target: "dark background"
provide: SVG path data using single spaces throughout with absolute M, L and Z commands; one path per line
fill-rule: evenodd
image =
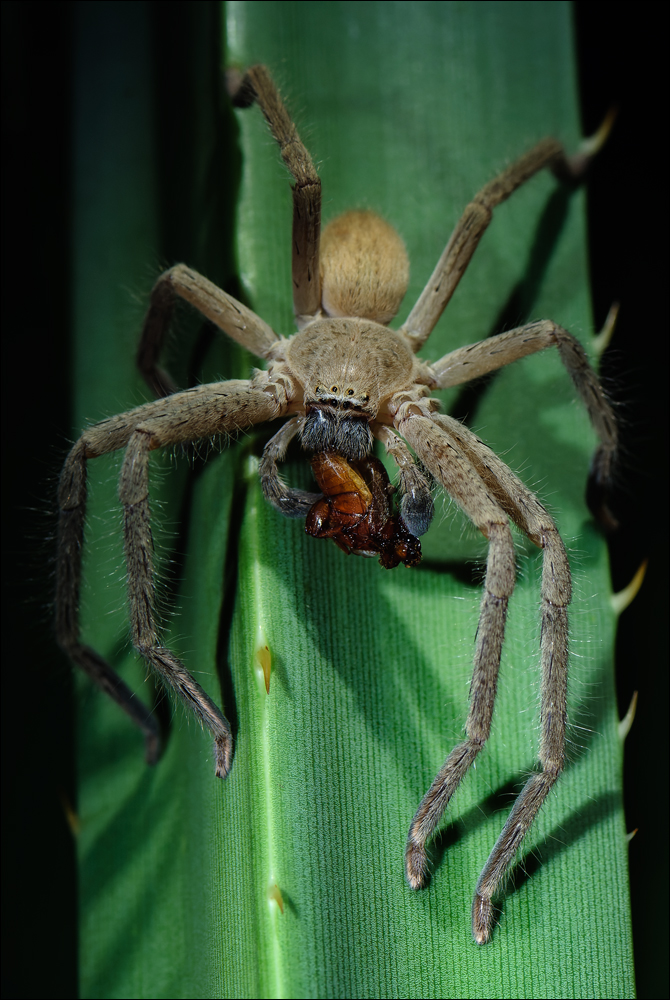
M 60 450 L 64 453 L 70 430 L 68 398 L 71 92 L 75 3 L 3 2 L 2 7 L 3 121 L 3 569 L 3 995 L 14 998 L 77 996 L 76 872 L 73 840 L 65 819 L 63 802 L 76 803 L 71 668 L 54 650 L 50 624 L 52 552 L 43 545 L 55 527 L 52 504 Z M 620 487 L 612 503 L 622 524 L 610 544 L 614 590 L 623 589 L 646 556 L 651 560 L 642 592 L 621 618 L 616 651 L 620 713 L 624 715 L 634 689 L 641 692 L 637 717 L 626 744 L 625 796 L 628 828 L 640 830 L 629 848 L 638 997 L 667 996 L 668 669 L 667 654 L 667 479 L 668 273 L 666 32 L 660 4 L 574 3 L 584 134 L 593 133 L 609 106 L 618 105 L 619 117 L 605 150 L 592 167 L 589 180 L 589 243 L 596 324 L 601 325 L 613 300 L 621 301 L 620 321 L 601 371 L 611 394 L 622 405 L 623 463 Z M 189 51 L 198 28 L 208 22 L 213 40 L 220 36 L 218 2 L 154 3 L 157 47 L 169 61 L 174 100 L 189 100 Z

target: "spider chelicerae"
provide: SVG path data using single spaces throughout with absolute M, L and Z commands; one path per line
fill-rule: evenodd
M 433 513 L 432 484 L 444 488 L 487 539 L 489 546 L 464 741 L 453 749 L 422 800 L 410 826 L 405 855 L 406 876 L 411 887 L 420 889 L 427 881 L 427 846 L 454 792 L 489 737 L 508 602 L 515 584 L 515 559 L 510 520 L 543 551 L 540 768 L 526 782 L 477 882 L 472 912 L 473 935 L 480 944 L 490 939 L 493 917 L 492 900 L 530 826 L 564 767 L 570 574 L 565 548 L 553 521 L 538 499 L 472 431 L 440 410 L 430 391 L 462 384 L 545 348 L 556 347 L 601 440 L 592 465 L 592 484 L 603 493 L 610 478 L 617 444 L 615 417 L 580 343 L 552 321 L 534 322 L 449 353 L 431 364 L 417 357 L 451 297 L 498 204 L 544 166 L 564 179 L 578 178 L 604 139 L 606 127 L 569 158 L 556 140 L 546 138 L 485 186 L 466 208 L 424 290 L 399 331 L 389 329 L 407 288 L 409 268 L 405 248 L 394 228 L 370 211 L 347 212 L 321 230 L 321 181 L 265 66 L 255 66 L 231 84 L 237 106 L 260 105 L 293 179 L 293 297 L 298 333 L 280 337 L 258 315 L 182 263 L 163 273 L 154 287 L 138 353 L 139 368 L 159 399 L 85 429 L 65 460 L 59 488 L 60 515 L 56 605 L 58 641 L 71 658 L 122 707 L 144 733 L 148 761 L 159 757 L 159 731 L 154 718 L 97 652 L 79 641 L 79 609 L 88 459 L 125 447 L 120 479 L 132 641 L 136 649 L 214 736 L 217 777 L 226 777 L 232 765 L 233 744 L 228 721 L 176 656 L 162 644 L 156 622 L 148 489 L 150 451 L 238 431 L 272 420 L 285 420 L 265 447 L 258 471 L 267 500 L 287 517 L 306 517 L 309 534 L 333 538 L 343 550 L 379 556 L 383 566 L 412 565 L 421 558 L 418 537 L 428 529 Z M 158 362 L 176 298 L 185 300 L 268 366 L 250 379 L 211 383 L 180 392 Z M 310 456 L 321 495 L 293 489 L 283 482 L 277 468 L 296 435 Z M 399 467 L 395 492 L 382 465 L 371 454 L 378 440 Z

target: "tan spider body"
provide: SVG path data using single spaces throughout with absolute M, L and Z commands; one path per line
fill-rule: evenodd
M 556 346 L 602 442 L 592 466 L 596 483 L 606 486 L 616 448 L 614 417 L 581 346 L 570 334 L 550 321 L 536 322 L 454 351 L 431 364 L 417 357 L 450 298 L 497 205 L 538 170 L 549 165 L 558 175 L 577 176 L 598 144 L 593 142 L 570 160 L 556 141 L 544 140 L 481 191 L 465 211 L 420 298 L 398 332 L 388 328 L 408 285 L 408 263 L 403 243 L 391 227 L 372 213 L 352 212 L 339 217 L 320 234 L 320 180 L 265 68 L 256 66 L 234 85 L 238 105 L 259 102 L 294 179 L 293 281 L 298 333 L 283 339 L 250 310 L 183 264 L 170 269 L 156 282 L 137 360 L 146 379 L 161 398 L 86 429 L 70 453 L 61 476 L 57 630 L 61 645 L 136 721 L 146 735 L 148 760 L 157 760 L 159 745 L 156 723 L 99 655 L 79 641 L 78 612 L 88 459 L 125 447 L 119 494 L 123 506 L 132 644 L 215 736 L 217 776 L 225 777 L 231 767 L 233 747 L 228 721 L 172 652 L 161 644 L 155 621 L 151 534 L 149 529 L 148 462 L 151 450 L 217 435 L 231 435 L 266 421 L 288 418 L 265 448 L 259 470 L 265 497 L 286 516 L 305 517 L 322 498 L 286 486 L 277 467 L 296 434 L 308 453 L 337 455 L 343 480 L 347 464 L 366 460 L 378 439 L 399 467 L 399 514 L 411 537 L 426 532 L 433 514 L 432 481 L 444 488 L 488 539 L 489 553 L 477 640 L 466 739 L 450 753 L 411 822 L 406 852 L 406 876 L 413 889 L 426 884 L 427 846 L 455 789 L 489 737 L 508 602 L 516 579 L 510 519 L 543 551 L 541 658 L 542 662 L 540 770 L 529 777 L 478 881 L 473 907 L 473 935 L 482 944 L 491 934 L 493 897 L 522 840 L 564 765 L 570 572 L 565 549 L 551 517 L 537 499 L 493 452 L 460 422 L 440 413 L 430 391 L 463 383 L 544 348 Z M 180 393 L 157 363 L 175 296 L 187 300 L 235 340 L 268 363 L 252 379 L 207 384 Z

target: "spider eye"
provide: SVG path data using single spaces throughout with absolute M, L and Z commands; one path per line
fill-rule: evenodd
M 353 396 L 354 395 L 354 391 L 353 388 L 349 388 L 347 391 L 347 395 L 349 396 Z
M 333 393 L 337 393 L 338 391 L 338 387 L 337 385 L 333 385 L 332 387 L 331 385 L 331 392 Z
M 318 384 L 315 388 L 315 394 L 321 394 L 322 392 L 323 391 L 321 386 L 319 385 Z

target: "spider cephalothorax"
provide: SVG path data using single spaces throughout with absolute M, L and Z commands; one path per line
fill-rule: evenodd
M 159 399 L 85 429 L 69 454 L 61 474 L 57 603 L 57 639 L 73 660 L 104 688 L 144 731 L 149 761 L 159 756 L 157 723 L 106 663 L 79 635 L 79 600 L 88 459 L 125 447 L 118 491 L 123 509 L 131 627 L 134 646 L 215 737 L 216 774 L 224 778 L 231 768 L 233 745 L 228 721 L 179 660 L 161 641 L 156 624 L 148 493 L 148 459 L 153 449 L 224 435 L 272 420 L 285 419 L 263 451 L 258 471 L 266 498 L 287 517 L 306 517 L 309 534 L 332 539 L 345 551 L 379 556 L 383 566 L 413 565 L 421 558 L 418 537 L 428 529 L 433 512 L 432 485 L 444 488 L 490 543 L 475 654 L 466 739 L 452 750 L 419 806 L 410 827 L 406 851 L 406 877 L 414 889 L 427 883 L 427 847 L 453 793 L 489 737 L 508 602 L 516 581 L 510 520 L 543 551 L 541 661 L 542 665 L 540 769 L 529 778 L 481 874 L 474 897 L 472 923 L 475 941 L 487 942 L 492 927 L 492 899 L 526 833 L 564 766 L 568 622 L 571 581 L 566 551 L 552 519 L 537 498 L 475 434 L 452 417 L 440 414 L 431 390 L 462 384 L 547 347 L 556 347 L 601 440 L 592 468 L 599 489 L 607 483 L 616 449 L 616 428 L 612 411 L 578 341 L 552 321 L 535 322 L 454 351 L 430 364 L 415 356 L 439 320 L 497 206 L 538 170 L 549 166 L 558 176 L 577 176 L 604 137 L 603 133 L 570 159 L 555 140 L 546 138 L 481 190 L 465 210 L 422 294 L 399 331 L 388 329 L 407 287 L 407 254 L 400 238 L 388 224 L 371 212 L 346 212 L 320 233 L 320 180 L 265 67 L 255 66 L 233 84 L 239 105 L 260 104 L 293 178 L 293 294 L 298 333 L 282 339 L 255 313 L 185 265 L 174 266 L 157 280 L 142 335 L 137 363 Z M 268 363 L 249 380 L 225 381 L 180 392 L 157 363 L 176 296 L 189 302 L 237 342 Z M 320 495 L 293 489 L 282 482 L 278 466 L 296 435 L 311 457 Z M 398 466 L 398 486 L 391 488 L 385 469 L 371 454 L 378 441 Z

